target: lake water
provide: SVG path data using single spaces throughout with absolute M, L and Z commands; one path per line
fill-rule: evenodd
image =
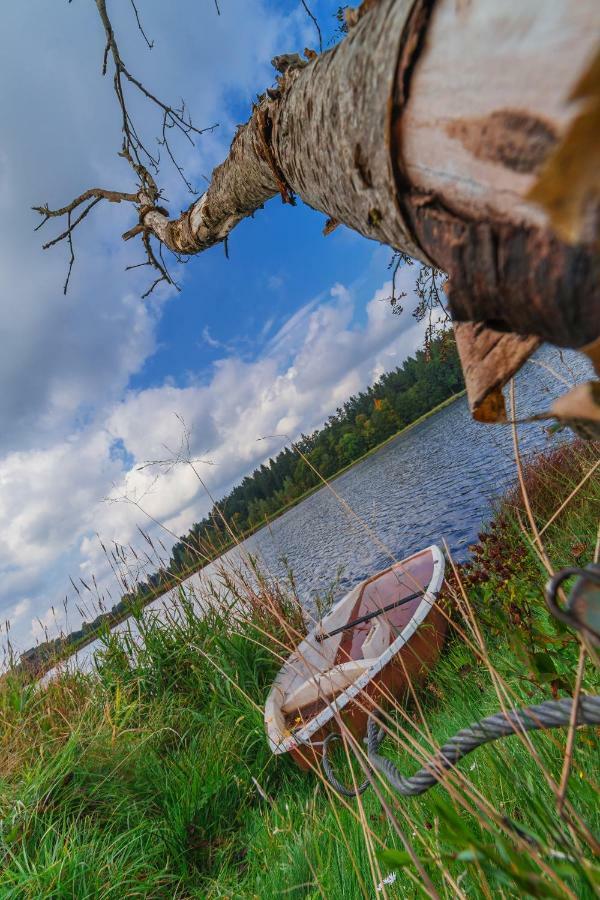
M 431 543 L 446 544 L 457 561 L 465 558 L 482 525 L 491 515 L 493 502 L 516 477 L 511 426 L 476 424 L 469 415 L 466 398 L 462 398 L 397 438 L 271 523 L 186 582 L 199 595 L 205 592 L 207 580 L 218 579 L 221 566 L 236 567 L 246 551 L 258 557 L 262 566 L 273 576 L 285 577 L 287 569 L 292 570 L 299 597 L 308 610 L 314 608 L 317 597 L 326 595 L 336 581 L 332 596 L 337 599 L 363 578 Z M 591 368 L 577 355 L 546 349 L 536 356 L 537 364 L 527 364 L 516 379 L 517 415 L 521 417 L 548 408 L 552 399 L 567 389 L 559 378 L 570 383 L 590 377 Z M 524 457 L 573 437 L 569 431 L 550 438 L 540 422 L 518 426 L 520 446 Z M 165 594 L 146 609 L 159 613 L 172 605 L 173 598 Z M 87 667 L 98 642 L 79 652 L 76 665 Z M 130 627 L 122 622 L 118 630 Z

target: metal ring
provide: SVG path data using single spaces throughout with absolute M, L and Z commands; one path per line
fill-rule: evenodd
M 565 609 L 559 606 L 556 601 L 556 593 L 564 581 L 571 577 L 575 577 L 593 582 L 600 585 L 600 569 L 589 567 L 584 569 L 579 567 L 568 567 L 561 570 L 548 580 L 545 589 L 546 606 L 555 618 L 572 628 L 579 631 L 585 631 L 600 641 L 600 634 L 587 623 L 578 618 L 569 608 Z

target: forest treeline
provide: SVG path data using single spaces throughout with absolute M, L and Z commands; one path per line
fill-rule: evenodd
M 463 388 L 464 384 L 455 344 L 446 332 L 432 342 L 427 351 L 421 350 L 393 371 L 386 373 L 365 391 L 351 397 L 329 417 L 323 427 L 308 435 L 302 434 L 294 447 L 287 447 L 247 476 L 213 507 L 209 514 L 189 530 L 173 548 L 169 568 L 174 573 L 186 572 L 205 554 L 212 557 L 214 550 L 231 542 L 231 530 L 238 536 L 255 528 L 320 483 L 320 475 L 329 478 Z
M 41 644 L 22 655 L 21 661 L 37 669 L 47 659 L 61 655 L 67 647 L 85 641 L 103 627 L 111 627 L 128 615 L 132 608 L 141 606 L 176 584 L 179 580 L 217 557 L 236 539 L 241 538 L 260 526 L 320 483 L 320 476 L 331 477 L 462 389 L 465 385 L 452 332 L 444 332 L 394 370 L 384 374 L 366 390 L 350 398 L 328 418 L 323 427 L 308 435 L 303 434 L 293 447 L 287 447 L 249 474 L 225 496 L 173 546 L 169 562 L 122 597 L 121 601 L 66 637 Z

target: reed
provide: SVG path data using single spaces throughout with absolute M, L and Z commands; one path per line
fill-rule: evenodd
M 124 632 L 105 635 L 94 673 L 65 672 L 42 688 L 13 673 L 0 683 L 0 894 L 3 898 L 98 897 L 258 898 L 461 897 L 594 897 L 600 885 L 593 835 L 600 826 L 598 771 L 599 736 L 591 730 L 576 731 L 563 803 L 558 802 L 568 734 L 558 732 L 514 737 L 477 751 L 429 793 L 409 800 L 395 797 L 376 775 L 373 788 L 355 802 L 333 795 L 318 772 L 302 774 L 288 760 L 271 756 L 264 735 L 262 704 L 282 659 L 307 628 L 291 580 L 279 585 L 249 557 L 237 569 L 223 567 L 219 580 L 201 597 L 181 588 L 161 618 L 140 609 Z M 493 520 L 481 535 L 469 565 L 455 568 L 444 595 L 453 626 L 443 657 L 425 688 L 404 707 L 392 703 L 384 713 L 389 734 L 382 749 L 408 774 L 456 730 L 504 706 L 525 705 L 574 692 L 580 641 L 547 615 L 541 594 L 546 573 L 525 515 L 522 492 L 515 487 L 498 502 Z M 596 550 L 600 488 L 597 472 L 585 478 L 598 459 L 598 446 L 573 442 L 533 461 L 524 471 L 525 488 L 547 556 L 555 566 L 589 562 Z M 363 778 L 363 749 L 348 739 L 335 758 L 342 778 Z M 583 670 L 582 691 L 598 692 L 597 671 L 588 659 Z

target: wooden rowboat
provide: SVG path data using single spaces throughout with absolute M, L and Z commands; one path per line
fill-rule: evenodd
M 339 730 L 339 717 L 359 739 L 365 734 L 369 710 L 394 698 L 404 700 L 411 686 L 418 684 L 435 663 L 441 651 L 446 631 L 446 619 L 435 602 L 444 578 L 444 555 L 438 546 L 432 545 L 366 580 L 350 591 L 308 635 L 284 664 L 274 682 L 265 704 L 265 723 L 270 747 L 274 754 L 290 753 L 301 768 L 309 768 L 321 755 L 322 740 L 333 730 Z

